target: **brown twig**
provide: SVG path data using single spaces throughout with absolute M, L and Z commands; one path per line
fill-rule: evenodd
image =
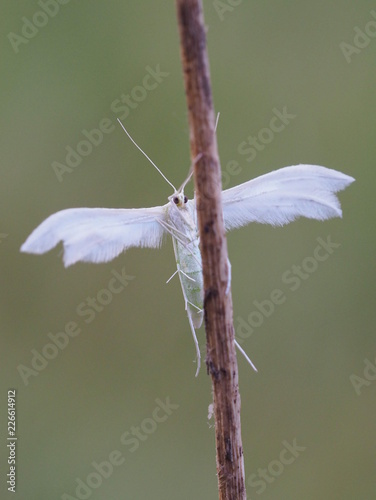
M 189 119 L 191 155 L 192 160 L 201 154 L 194 167 L 195 190 L 200 237 L 200 246 L 203 266 L 205 323 L 207 339 L 207 368 L 212 378 L 216 437 L 217 467 L 219 494 L 220 500 L 246 499 L 243 452 L 241 437 L 240 412 L 240 397 L 238 385 L 238 370 L 235 349 L 231 294 L 228 290 L 229 274 L 228 258 L 221 199 L 221 173 L 215 131 L 215 116 L 213 107 L 202 4 L 202 0 L 176 0 L 181 44 L 181 57 L 183 67 Z

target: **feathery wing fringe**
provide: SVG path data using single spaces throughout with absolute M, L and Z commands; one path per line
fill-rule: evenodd
M 136 209 L 79 208 L 63 210 L 51 215 L 34 230 L 21 247 L 21 251 L 30 253 L 41 254 L 51 250 L 62 240 L 64 247 L 64 263 L 67 267 L 79 261 L 96 263 L 103 262 L 108 262 L 130 247 L 146 247 L 155 248 L 160 246 L 165 231 L 158 221 L 165 219 L 166 207 L 154 207 L 152 208 Z
M 280 226 L 288 223 L 299 217 L 304 217 L 321 220 L 343 216 L 339 201 L 335 193 L 342 190 L 354 181 L 353 178 L 337 171 L 320 166 L 310 165 L 297 165 L 280 169 L 226 190 L 222 193 L 225 228 L 229 230 L 243 226 L 252 222 L 256 222 Z

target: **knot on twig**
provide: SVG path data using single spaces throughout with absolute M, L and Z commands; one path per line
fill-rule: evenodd
M 204 308 L 205 308 L 208 302 L 218 297 L 218 291 L 217 289 L 213 287 L 210 287 L 205 290 L 204 303 Z
M 215 381 L 216 382 L 218 382 L 223 379 L 227 377 L 227 370 L 223 368 L 217 368 L 213 362 L 211 358 L 211 356 L 208 348 L 208 352 L 206 357 L 207 373 L 211 375 Z
M 233 457 L 231 441 L 229 437 L 226 437 L 225 440 L 225 456 L 226 460 L 231 462 L 233 461 Z
M 214 224 L 212 220 L 210 221 L 204 225 L 204 231 L 207 235 L 212 229 Z
M 215 381 L 218 381 L 220 378 L 220 370 L 217 369 L 211 359 L 207 359 L 209 358 L 209 354 L 207 354 L 206 362 L 207 366 L 207 372 L 212 376 Z

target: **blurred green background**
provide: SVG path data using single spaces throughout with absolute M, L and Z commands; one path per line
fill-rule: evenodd
M 4 2 L 1 20 L 1 181 L 0 185 L 1 347 L 1 498 L 7 493 L 6 398 L 8 388 L 17 390 L 17 498 L 31 500 L 81 498 L 104 499 L 217 499 L 214 428 L 207 418 L 212 388 L 204 367 L 195 379 L 194 348 L 177 278 L 164 285 L 176 267 L 171 243 L 167 240 L 161 250 L 133 249 L 106 265 L 78 264 L 65 270 L 58 248 L 43 256 L 20 254 L 19 247 L 34 228 L 49 215 L 66 207 L 144 207 L 164 204 L 172 190 L 130 142 L 115 120 L 122 116 L 131 134 L 176 186 L 183 182 L 189 166 L 189 137 L 174 2 L 73 1 L 63 5 L 47 1 L 48 16 L 35 1 Z M 321 222 L 302 220 L 280 229 L 255 224 L 229 234 L 235 328 L 256 309 L 254 302 L 268 299 L 272 291 L 280 288 L 286 297 L 242 345 L 259 369 L 258 375 L 239 357 L 243 439 L 248 497 L 276 500 L 315 499 L 368 500 L 376 498 L 375 469 L 375 373 L 370 367 L 364 376 L 365 360 L 375 363 L 375 139 L 376 15 L 374 2 L 332 1 L 204 2 L 215 107 L 221 114 L 217 135 L 226 188 L 281 167 L 299 163 L 320 164 L 354 176 L 357 182 L 340 195 L 344 218 Z M 85 138 L 82 131 L 96 129 L 106 117 L 114 126 L 78 165 L 58 178 L 51 165 L 64 162 L 68 146 L 75 148 Z M 284 110 L 295 116 L 250 162 L 238 149 L 241 143 L 268 126 L 274 110 Z M 32 368 L 32 350 L 41 351 L 72 320 L 81 330 L 44 368 L 22 379 L 19 366 Z M 340 244 L 293 292 L 281 276 L 313 255 L 319 237 Z M 134 277 L 88 324 L 76 309 L 89 297 L 103 296 L 114 271 L 123 272 Z M 158 69 L 165 74 L 155 89 L 145 92 L 139 88 L 149 68 Z M 162 423 L 154 419 L 157 398 L 175 405 Z M 25 18 L 42 26 L 27 39 L 21 39 Z M 118 109 L 122 94 L 135 96 L 128 111 Z M 233 160 L 239 163 L 239 172 L 230 176 L 226 167 Z M 115 457 L 123 463 L 109 467 L 101 463 Z M 301 451 L 282 452 L 295 441 Z M 367 26 L 370 36 L 353 38 Z M 206 343 L 203 328 L 198 335 L 203 349 Z M 131 446 L 126 438 L 139 431 Z M 102 464 L 102 477 L 93 463 Z

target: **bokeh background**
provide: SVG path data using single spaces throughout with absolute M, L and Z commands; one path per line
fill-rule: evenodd
M 164 284 L 176 268 L 170 240 L 160 250 L 132 249 L 109 264 L 62 266 L 60 246 L 44 256 L 21 255 L 19 247 L 34 228 L 49 215 L 66 207 L 144 207 L 164 204 L 172 190 L 130 142 L 115 121 L 120 116 L 132 135 L 175 185 L 183 182 L 190 163 L 187 119 L 174 3 L 160 0 L 137 2 L 70 1 L 66 4 L 46 3 L 54 16 L 40 16 L 41 8 L 35 0 L 4 3 L 1 19 L 0 209 L 1 335 L 1 498 L 7 496 L 6 397 L 8 388 L 17 390 L 17 498 L 31 500 L 86 498 L 99 499 L 216 499 L 217 495 L 213 422 L 207 418 L 212 388 L 204 367 L 195 379 L 194 349 L 178 280 Z M 280 229 L 255 224 L 229 234 L 235 328 L 257 308 L 253 302 L 267 300 L 274 289 L 280 289 L 287 300 L 259 324 L 242 345 L 260 370 L 256 375 L 239 356 L 243 438 L 248 497 L 275 500 L 315 499 L 368 500 L 376 498 L 375 469 L 375 370 L 366 367 L 366 359 L 375 364 L 375 114 L 376 11 L 374 1 L 318 1 L 230 2 L 204 2 L 215 107 L 221 114 L 217 135 L 226 188 L 281 167 L 303 162 L 324 165 L 356 177 L 356 182 L 340 195 L 344 218 L 321 222 L 302 220 Z M 65 163 L 66 147 L 76 148 L 86 130 L 96 129 L 105 118 L 114 126 L 81 162 L 58 178 L 51 164 Z M 296 116 L 249 162 L 238 146 L 268 126 L 275 110 L 284 110 Z M 312 256 L 320 238 L 340 244 L 293 292 L 281 277 Z M 103 297 L 114 271 L 135 277 L 88 324 L 76 311 L 88 297 Z M 32 368 L 33 349 L 39 352 L 73 320 L 81 331 L 40 370 L 21 378 L 20 371 Z M 139 88 L 148 70 L 159 67 L 165 76 L 146 96 Z M 174 404 L 163 423 L 155 420 L 156 399 Z M 34 19 L 43 27 L 20 43 L 24 21 Z M 128 112 L 118 109 L 122 94 L 137 96 Z M 122 464 L 96 472 L 95 466 L 116 456 Z M 295 454 L 282 451 L 295 443 L 299 447 Z M 235 174 L 227 169 L 230 161 L 239 163 Z M 198 335 L 203 349 L 206 343 L 203 328 Z M 371 36 L 360 36 L 366 27 Z

